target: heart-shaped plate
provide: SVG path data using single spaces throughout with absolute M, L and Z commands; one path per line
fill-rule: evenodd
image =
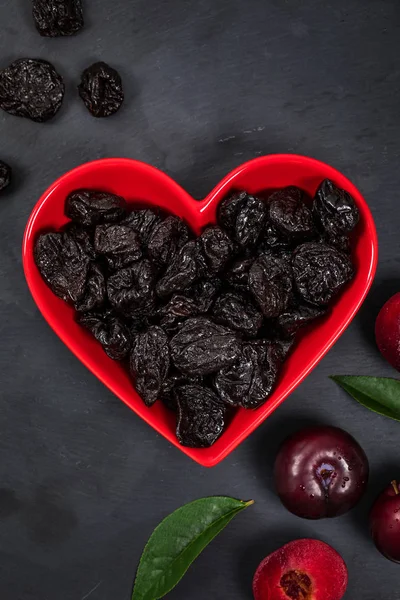
M 222 460 L 268 417 L 300 383 L 329 350 L 348 325 L 361 305 L 372 283 L 377 264 L 377 236 L 372 216 L 362 195 L 349 180 L 330 166 L 310 158 L 294 155 L 270 155 L 247 162 L 226 176 L 203 201 L 196 201 L 166 174 L 144 163 L 128 159 L 107 159 L 91 162 L 74 169 L 57 180 L 42 196 L 32 212 L 26 227 L 23 243 L 23 262 L 25 274 L 31 292 L 42 314 L 57 334 L 75 355 L 117 396 L 157 431 L 194 460 L 205 466 L 214 466 Z M 354 198 L 360 211 L 361 218 L 353 239 L 353 257 L 356 268 L 356 275 L 337 300 L 328 316 L 314 326 L 308 327 L 302 334 L 293 352 L 285 364 L 277 386 L 271 398 L 259 409 L 252 411 L 242 409 L 238 410 L 224 433 L 210 449 L 193 449 L 179 446 L 175 434 L 175 417 L 159 402 L 151 408 L 146 407 L 134 389 L 127 371 L 118 363 L 107 357 L 100 345 L 81 327 L 74 322 L 74 309 L 54 295 L 44 282 L 35 264 L 33 251 L 36 237 L 40 231 L 58 229 L 67 222 L 64 212 L 64 202 L 70 192 L 79 188 L 93 188 L 107 191 L 123 196 L 131 205 L 144 204 L 160 207 L 183 218 L 198 235 L 206 224 L 215 222 L 217 204 L 233 189 L 246 191 L 253 194 L 294 184 L 313 196 L 320 182 L 326 178 L 333 180 L 336 185 L 347 190 Z

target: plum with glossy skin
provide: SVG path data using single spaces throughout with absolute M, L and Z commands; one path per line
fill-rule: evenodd
M 400 563 L 400 490 L 398 482 L 394 480 L 378 497 L 372 508 L 369 519 L 371 535 L 378 550 L 387 558 L 395 562 Z
M 276 490 L 284 506 L 291 512 L 303 518 L 316 519 L 338 516 L 347 512 L 356 505 L 365 491 L 368 482 L 369 468 L 367 456 L 353 437 L 341 429 L 329 426 L 319 426 L 301 429 L 284 442 L 277 455 L 274 468 L 274 474 Z
M 384 305 L 378 315 L 375 326 L 375 332 L 376 342 L 381 353 L 386 360 L 396 369 L 400 371 L 400 291 L 390 298 Z
M 253 594 L 255 600 L 341 600 L 347 588 L 348 576 L 346 565 L 341 557 L 334 549 L 324 542 L 312 539 L 299 539 L 289 543 L 265 558 L 260 564 L 254 576 L 253 583 Z

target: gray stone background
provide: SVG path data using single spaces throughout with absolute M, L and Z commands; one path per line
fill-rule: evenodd
M 397 0 L 202 0 L 193 3 L 176 0 L 85 0 L 87 28 L 73 39 L 41 39 L 32 25 L 29 0 L 0 0 L 0 67 L 22 56 L 50 59 L 66 79 L 67 93 L 62 110 L 53 121 L 43 125 L 0 114 L 0 157 L 13 165 L 16 178 L 0 202 L 0 598 L 9 600 L 127 600 L 141 550 L 154 526 L 169 512 L 192 499 L 215 493 L 255 499 L 256 505 L 238 517 L 202 555 L 169 597 L 176 599 L 251 599 L 251 579 L 258 562 L 269 552 L 297 536 L 316 537 L 331 543 L 345 557 L 350 573 L 348 600 L 399 600 L 399 567 L 379 556 L 368 537 L 366 518 L 372 499 L 389 480 L 399 475 L 399 424 L 365 410 L 334 386 L 326 377 L 333 373 L 396 375 L 374 348 L 373 321 L 382 302 L 399 288 L 399 203 L 400 76 L 399 55 L 400 5 Z M 375 216 L 380 242 L 380 263 L 374 288 L 356 319 L 331 352 L 299 388 L 243 445 L 213 470 L 204 469 L 167 444 L 88 372 L 55 336 L 36 309 L 24 280 L 20 248 L 25 223 L 38 197 L 55 178 L 74 166 L 97 157 L 126 156 L 146 161 L 166 171 L 196 197 L 203 197 L 231 168 L 257 155 L 278 152 L 295 152 L 314 156 L 342 170 L 362 190 Z M 272 491 L 271 467 L 277 446 L 285 436 L 302 425 L 317 422 L 336 424 L 352 432 L 368 453 L 372 470 L 369 493 L 356 510 L 335 521 L 306 522 L 287 513 Z M 74 89 L 82 69 L 100 58 L 119 69 L 125 85 L 126 101 L 118 116 L 101 121 L 91 118 Z

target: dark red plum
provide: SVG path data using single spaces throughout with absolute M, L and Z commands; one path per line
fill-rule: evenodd
M 384 305 L 380 311 L 376 320 L 375 329 L 375 335 L 377 344 L 380 351 L 384 358 L 396 369 L 400 371 L 400 293 L 395 293 Z
M 372 508 L 369 518 L 371 535 L 378 550 L 387 558 L 395 562 L 400 563 L 400 489 L 397 481 L 392 481 L 392 483 L 379 495 Z
M 279 450 L 274 467 L 274 474 L 276 490 L 284 506 L 291 512 L 303 518 L 317 519 L 342 515 L 354 507 L 358 502 L 365 491 L 368 482 L 369 468 L 367 456 L 356 440 L 348 433 L 338 428 L 329 426 L 317 426 L 300 430 L 286 440 Z

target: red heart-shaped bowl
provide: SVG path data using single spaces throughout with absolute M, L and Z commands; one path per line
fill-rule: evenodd
M 31 292 L 42 314 L 57 334 L 79 359 L 115 394 L 157 431 L 194 460 L 205 466 L 213 466 L 220 462 L 282 403 L 329 350 L 353 318 L 363 301 L 371 285 L 375 273 L 377 260 L 377 236 L 372 216 L 364 199 L 352 183 L 332 167 L 310 158 L 293 155 L 270 155 L 247 162 L 226 176 L 204 201 L 196 201 L 164 173 L 146 164 L 128 159 L 105 159 L 83 165 L 62 176 L 42 196 L 32 212 L 25 231 L 23 243 L 23 262 L 25 274 Z M 44 230 L 58 229 L 65 224 L 64 203 L 68 193 L 79 188 L 92 188 L 109 191 L 125 197 L 130 204 L 140 203 L 162 207 L 186 220 L 198 235 L 206 224 L 215 222 L 217 204 L 233 189 L 246 190 L 250 193 L 292 185 L 298 186 L 313 196 L 320 182 L 327 177 L 352 194 L 360 210 L 361 220 L 354 237 L 353 257 L 356 265 L 356 275 L 337 300 L 328 317 L 304 332 L 286 363 L 275 391 L 265 405 L 254 411 L 238 410 L 223 435 L 210 449 L 193 449 L 179 446 L 175 434 L 175 418 L 160 402 L 148 409 L 133 388 L 129 375 L 121 365 L 107 357 L 99 344 L 81 327 L 74 322 L 74 310 L 51 292 L 41 277 L 34 260 L 34 243 L 38 233 Z

